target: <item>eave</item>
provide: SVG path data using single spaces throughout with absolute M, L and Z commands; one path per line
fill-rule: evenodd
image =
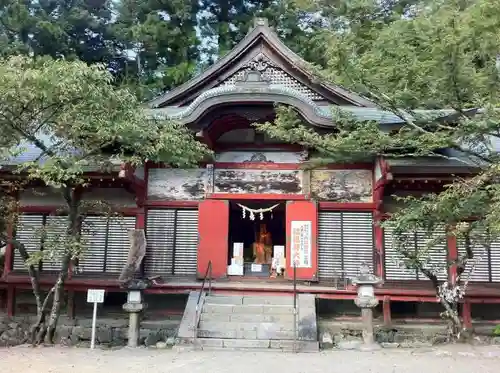
M 254 28 L 228 53 L 211 66 L 201 73 L 184 84 L 172 90 L 149 102 L 148 106 L 151 108 L 159 108 L 167 106 L 179 101 L 182 97 L 193 94 L 197 92 L 201 92 L 203 87 L 207 82 L 216 80 L 217 76 L 226 70 L 236 61 L 241 59 L 245 54 L 259 43 L 264 42 L 298 74 L 307 77 L 312 87 L 319 91 L 323 91 L 332 96 L 336 96 L 344 100 L 349 105 L 368 107 L 376 107 L 373 102 L 355 93 L 349 91 L 339 86 L 318 80 L 307 68 L 308 63 L 286 46 L 268 25 L 266 19 L 256 19 Z

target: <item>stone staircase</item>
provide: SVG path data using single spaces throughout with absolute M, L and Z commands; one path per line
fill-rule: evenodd
M 189 297 L 183 319 L 178 334 L 178 345 L 189 345 L 203 349 L 260 350 L 285 351 L 294 351 L 294 331 L 293 296 L 245 295 L 217 295 L 203 296 L 200 302 L 200 312 L 196 313 L 197 292 L 192 292 Z M 315 352 L 319 350 L 316 319 L 315 299 L 313 295 L 307 294 L 299 294 L 297 300 L 297 338 L 295 346 L 297 352 Z M 193 327 L 197 321 L 197 328 Z M 199 319 L 195 321 L 197 315 Z

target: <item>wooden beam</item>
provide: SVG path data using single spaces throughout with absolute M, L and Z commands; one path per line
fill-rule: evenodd
M 76 315 L 75 300 L 75 293 L 73 290 L 69 290 L 67 294 L 67 317 L 70 319 L 75 319 Z
M 389 327 L 390 327 L 392 323 L 391 316 L 391 311 L 390 306 L 391 300 L 389 296 L 384 296 L 383 303 L 383 312 L 384 326 Z
M 7 289 L 7 313 L 8 317 L 13 317 L 15 314 L 15 288 L 13 285 L 9 285 Z
M 458 253 L 457 240 L 455 236 L 447 236 L 448 258 L 449 263 L 455 262 L 458 258 Z M 455 284 L 457 277 L 457 268 L 456 264 L 452 264 L 454 265 L 449 266 L 449 279 L 451 283 L 451 284 Z
M 465 300 L 462 306 L 462 317 L 463 323 L 465 328 L 470 329 L 472 328 L 472 323 L 471 308 L 471 304 L 469 300 Z

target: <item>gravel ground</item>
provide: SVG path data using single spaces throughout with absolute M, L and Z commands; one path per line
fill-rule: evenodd
M 204 351 L 178 352 L 170 350 L 125 349 L 110 351 L 69 348 L 33 348 L 21 347 L 0 350 L 0 372 L 5 373 L 15 372 L 20 373 L 135 373 L 198 373 L 227 373 L 231 372 L 244 373 L 277 373 L 281 372 L 294 373 L 333 373 L 337 372 L 360 373 L 372 372 L 377 373 L 445 373 L 498 372 L 500 361 L 500 348 L 492 346 L 485 347 L 451 346 L 434 349 L 408 350 L 386 350 L 374 352 L 337 351 L 326 351 L 316 354 L 299 354 L 264 352 L 260 353 L 248 352 Z

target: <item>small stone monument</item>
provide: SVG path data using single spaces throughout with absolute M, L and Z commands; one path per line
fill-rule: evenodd
M 137 347 L 139 342 L 140 322 L 140 314 L 147 307 L 143 300 L 143 291 L 152 285 L 152 280 L 145 278 L 137 278 L 141 263 L 145 255 L 146 247 L 146 239 L 143 229 L 133 229 L 128 232 L 130 243 L 130 247 L 127 262 L 120 275 L 119 280 L 121 287 L 128 290 L 127 301 L 123 306 L 123 310 L 129 314 L 128 347 Z
M 152 284 L 147 280 L 138 279 L 128 282 L 125 287 L 128 289 L 127 302 L 123 306 L 123 310 L 129 313 L 128 347 L 137 347 L 139 342 L 140 326 L 140 315 L 147 305 L 143 301 L 143 290 L 147 288 Z
M 355 303 L 361 310 L 363 329 L 363 343 L 359 348 L 366 351 L 380 348 L 379 344 L 376 344 L 374 339 L 373 318 L 373 308 L 379 304 L 374 292 L 375 287 L 382 284 L 383 280 L 370 273 L 369 267 L 364 262 L 360 268 L 360 272 L 358 277 L 352 280 L 353 285 L 358 286 L 357 298 L 355 299 Z

